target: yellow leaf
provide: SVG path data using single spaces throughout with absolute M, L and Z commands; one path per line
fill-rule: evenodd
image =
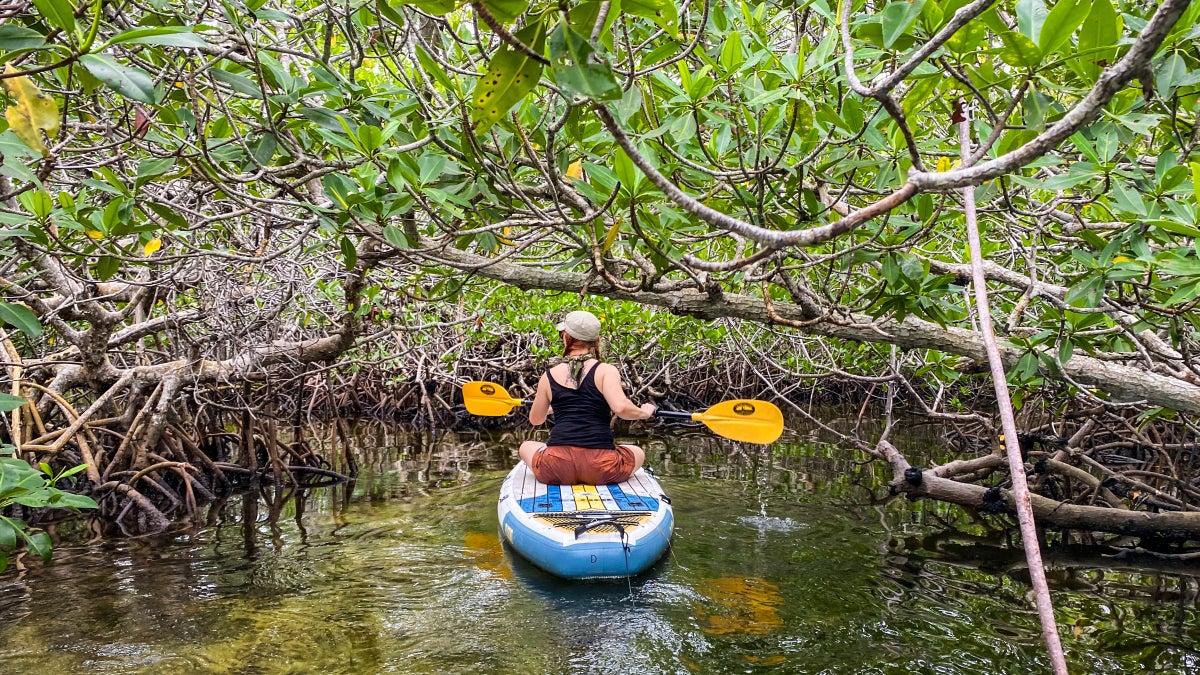
M 580 180 L 583 178 L 582 161 L 576 161 L 570 164 L 566 172 L 566 176 L 573 179 Z
M 87 230 L 86 233 L 88 237 L 95 240 L 101 239 L 105 236 L 102 232 L 95 230 Z
M 18 71 L 10 63 L 5 66 L 5 74 L 11 76 L 3 79 L 3 85 L 16 101 L 5 112 L 6 119 L 16 135 L 27 145 L 44 156 L 50 153 L 40 136 L 44 132 L 48 138 L 55 138 L 60 128 L 60 122 L 57 104 L 53 98 L 45 94 L 26 76 L 14 77 Z
M 602 251 L 603 253 L 607 253 L 615 242 L 619 232 L 621 221 L 617 220 L 610 228 L 607 233 Z
M 5 116 L 10 128 L 19 139 L 29 147 L 37 151 L 44 156 L 50 153 L 39 135 L 33 128 L 29 119 L 19 106 L 13 105 L 6 110 Z
M 162 247 L 162 243 L 161 238 L 156 237 L 145 244 L 144 250 L 144 254 L 147 258 L 157 251 Z
M 936 170 L 938 172 L 947 172 L 959 163 L 954 161 L 948 156 L 943 156 L 938 159 Z

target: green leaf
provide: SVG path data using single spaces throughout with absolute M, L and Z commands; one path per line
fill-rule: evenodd
M 355 137 L 367 156 L 374 152 L 381 146 L 383 141 L 382 131 L 379 127 L 372 125 L 364 124 L 358 127 Z
M 428 14 L 439 16 L 446 14 L 457 8 L 459 0 L 405 0 L 397 4 L 402 4 L 411 5 Z
M 155 214 L 177 229 L 182 229 L 187 227 L 188 223 L 174 208 L 160 203 L 141 201 L 141 205 L 149 208 Z
M 408 23 L 404 17 L 389 0 L 376 0 L 375 4 L 380 16 L 398 26 L 404 26 Z M 396 5 L 403 4 L 397 0 Z
M 175 166 L 175 157 L 167 157 L 165 158 L 148 158 L 139 162 L 136 172 L 136 178 L 135 183 L 140 186 L 149 180 L 165 173 Z
M 149 104 L 156 103 L 157 97 L 152 79 L 145 71 L 121 65 L 110 56 L 98 54 L 86 54 L 80 57 L 80 61 L 90 73 L 106 85 L 130 99 Z
M 16 409 L 27 403 L 27 400 L 22 397 L 0 392 L 0 412 L 8 412 Z
M 54 502 L 54 506 L 61 508 L 84 509 L 91 509 L 98 508 L 97 502 L 89 496 L 63 492 L 57 493 L 58 499 Z
M 1080 28 L 1077 45 L 1078 59 L 1078 66 L 1088 83 L 1094 83 L 1106 64 L 1110 64 L 1115 60 L 1117 43 L 1121 33 L 1122 21 L 1121 17 L 1114 9 L 1111 0 L 1093 0 L 1087 17 Z
M 384 239 L 397 248 L 410 248 L 411 246 L 407 238 L 402 230 L 394 225 L 386 225 L 383 231 Z
M 120 268 L 120 260 L 113 256 L 106 255 L 100 257 L 93 267 L 95 273 L 100 280 L 105 281 L 116 275 Z
M 1178 52 L 1172 52 L 1165 57 L 1159 65 L 1155 80 L 1155 87 L 1159 97 L 1165 100 L 1170 99 L 1172 94 L 1179 83 L 1184 82 L 1188 75 L 1188 65 Z
M 444 155 L 431 153 L 428 153 L 421 156 L 417 162 L 419 171 L 418 183 L 422 186 L 427 186 L 437 181 L 442 175 L 446 171 L 447 159 Z
M 678 37 L 679 33 L 678 22 L 678 10 L 674 2 L 667 0 L 623 0 L 621 8 L 628 13 L 650 19 L 673 37 Z
M 1080 132 L 1077 132 L 1070 137 L 1070 139 L 1078 150 L 1091 162 L 1098 165 L 1102 163 L 1093 144 Z
M 977 18 L 967 23 L 946 41 L 947 48 L 956 54 L 961 55 L 975 51 L 987 35 L 987 26 L 982 19 Z M 988 11 L 994 13 L 993 9 Z
M 242 75 L 238 74 L 219 68 L 209 68 L 209 73 L 214 79 L 227 85 L 235 91 L 242 94 L 255 99 L 263 99 L 263 93 L 262 88 L 254 81 Z
M 1200 260 L 1193 258 L 1188 258 L 1168 257 L 1160 261 L 1160 265 L 1163 270 L 1173 275 L 1193 277 L 1200 276 Z
M 1030 351 L 1023 354 L 1016 365 L 1010 373 L 1018 382 L 1027 381 L 1037 375 L 1038 369 L 1038 358 L 1035 352 Z
M 37 48 L 43 45 L 45 41 L 44 37 L 41 33 L 17 24 L 5 24 L 0 26 L 0 51 L 14 51 Z
M 345 267 L 348 270 L 352 270 L 355 266 L 357 262 L 357 251 L 352 241 L 348 237 L 342 236 L 339 242 L 339 246 L 344 259 Z
M 8 518 L 0 516 L 0 552 L 14 551 L 17 545 L 18 529 Z
M 614 152 L 613 165 L 613 171 L 624 188 L 630 194 L 635 196 L 638 192 L 638 188 L 642 179 L 642 174 L 633 163 L 631 159 L 623 149 L 619 148 Z
M 926 0 L 898 0 L 888 3 L 879 15 L 879 19 L 882 26 L 883 44 L 884 48 L 891 48 L 895 42 L 909 30 L 922 13 Z
M 889 286 L 895 286 L 900 278 L 901 269 L 894 254 L 884 258 L 882 268 L 883 275 Z
M 39 220 L 45 220 L 52 211 L 54 206 L 53 201 L 45 191 L 40 189 L 25 192 L 17 196 L 18 200 L 23 207 L 31 213 Z
M 10 498 L 36 490 L 45 486 L 44 477 L 36 470 L 23 460 L 10 457 L 0 457 L 0 500 Z
M 1191 162 L 1190 165 L 1193 182 L 1193 190 L 1194 198 L 1200 203 L 1200 162 Z
M 1074 349 L 1074 345 L 1072 341 L 1067 338 L 1060 343 L 1057 355 L 1058 363 L 1061 364 L 1065 364 L 1070 360 L 1073 355 Z
M 105 46 L 126 43 L 181 47 L 190 48 L 205 48 L 210 45 L 205 39 L 193 32 L 193 27 L 187 26 L 163 26 L 159 27 L 137 28 L 124 31 L 109 39 Z
M 1144 221 L 1146 225 L 1155 227 L 1190 238 L 1200 238 L 1200 229 L 1171 219 L 1151 219 Z
M 1090 12 L 1092 4 L 1091 0 L 1058 0 L 1045 19 L 1040 32 L 1037 43 L 1040 51 L 1043 56 L 1058 52 L 1063 45 L 1068 45 L 1072 34 L 1084 21 Z
M 80 464 L 65 470 L 56 476 L 56 480 L 71 476 L 86 470 L 87 466 L 86 464 Z
M 44 564 L 48 563 L 51 557 L 52 551 L 51 539 L 46 532 L 38 532 L 31 535 L 27 534 L 24 535 L 27 547 L 30 552 L 41 557 Z
M 481 4 L 497 19 L 502 23 L 511 23 L 517 19 L 529 6 L 531 0 L 484 0 Z
M 1117 204 L 1125 211 L 1140 216 L 1145 216 L 1147 213 L 1145 202 L 1139 194 L 1137 190 L 1128 188 L 1122 181 L 1117 181 L 1113 183 L 1113 195 Z
M 264 80 L 285 92 L 291 92 L 295 90 L 295 79 L 287 66 L 264 51 L 257 55 L 262 68 Z
M 601 188 L 607 192 L 611 192 L 620 180 L 614 172 L 609 167 L 585 161 L 583 167 L 592 183 Z M 586 183 L 577 185 L 583 186 Z
M 550 53 L 553 60 L 552 71 L 555 81 L 567 91 L 598 100 L 616 100 L 621 98 L 623 93 L 612 70 L 606 63 L 596 62 L 592 57 L 594 50 L 585 38 L 565 24 L 560 24 L 551 36 L 549 44 Z
M 410 155 L 406 154 L 399 158 L 393 159 L 389 164 L 386 174 L 386 178 L 389 184 L 397 191 L 402 191 L 407 185 L 420 183 L 416 173 L 421 169 L 413 165 Z
M 1032 42 L 1036 44 L 1038 40 L 1048 13 L 1044 0 L 1018 0 L 1016 8 L 1018 32 Z
M 61 29 L 69 34 L 74 32 L 75 26 L 74 8 L 71 3 L 66 0 L 33 0 L 33 3 L 41 16 L 54 26 Z
M 586 0 L 573 7 L 570 12 L 569 23 L 576 32 L 586 36 L 590 36 L 599 17 L 602 3 L 598 0 Z M 621 4 L 620 0 L 615 0 L 608 3 L 608 12 L 600 33 L 600 42 L 611 51 L 613 43 L 613 32 L 611 28 L 619 16 Z
M 475 125 L 475 132 L 481 135 L 497 123 L 536 86 L 543 69 L 542 64 L 526 54 L 506 45 L 494 55 L 487 70 L 477 83 L 472 96 L 472 120 Z M 516 32 L 515 37 L 538 54 L 544 53 L 546 35 L 545 20 L 539 20 Z
M 1015 67 L 1023 67 L 1030 70 L 1036 69 L 1041 64 L 1042 56 L 1036 44 L 1023 34 L 1012 31 L 1006 31 L 998 34 L 1006 49 L 1000 50 L 1000 57 L 1006 63 Z
M 1177 289 L 1164 303 L 1167 306 L 1173 306 L 1189 302 L 1197 297 L 1200 292 L 1200 280 L 1193 280 L 1179 285 Z
M 0 301 L 0 322 L 13 326 L 31 338 L 35 338 L 41 335 L 41 327 L 37 316 L 29 309 L 22 305 Z
M 422 70 L 427 74 L 431 74 L 434 78 L 446 91 L 455 92 L 459 90 L 457 84 L 449 77 L 445 71 L 420 44 L 416 44 L 415 49 L 417 58 Z
M 725 43 L 720 53 L 719 61 L 727 73 L 735 73 L 742 65 L 746 59 L 745 51 L 741 35 L 736 30 L 725 36 Z
M 299 114 L 309 120 L 321 127 L 327 130 L 338 132 L 345 132 L 344 123 L 336 112 L 328 108 L 322 107 L 306 107 L 298 110 Z
M 264 133 L 256 142 L 251 145 L 251 155 L 258 165 L 267 165 L 274 156 L 278 143 L 276 136 L 272 133 Z
M 1067 304 L 1076 307 L 1094 308 L 1098 305 L 1104 294 L 1104 278 L 1100 276 L 1089 276 L 1070 287 L 1064 299 Z

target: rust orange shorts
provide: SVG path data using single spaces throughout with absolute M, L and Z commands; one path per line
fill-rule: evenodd
M 619 445 L 611 449 L 601 449 L 564 445 L 545 446 L 533 454 L 531 468 L 539 481 L 546 484 L 569 485 L 577 484 L 604 485 L 622 482 L 628 479 L 634 471 L 636 459 L 629 447 Z

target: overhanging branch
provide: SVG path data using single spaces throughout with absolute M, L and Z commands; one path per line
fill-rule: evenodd
M 577 293 L 586 288 L 588 293 L 663 308 L 673 313 L 707 319 L 726 317 L 764 324 L 772 323 L 761 297 L 724 293 L 716 296 L 688 289 L 667 293 L 650 290 L 626 291 L 577 273 L 543 269 L 505 261 L 498 261 L 450 248 L 438 252 L 431 261 L 459 269 L 470 268 L 475 274 L 524 289 L 556 290 Z M 894 344 L 903 349 L 929 349 L 982 361 L 987 357 L 982 337 L 978 332 L 955 327 L 946 327 L 909 316 L 902 321 L 886 318 L 877 320 L 863 314 L 850 314 L 846 319 L 814 321 L 799 305 L 775 302 L 774 311 L 785 320 L 808 323 L 807 334 L 860 342 Z M 1150 404 L 1185 412 L 1200 413 L 1200 387 L 1176 378 L 1125 365 L 1107 362 L 1081 354 L 1075 354 L 1061 366 L 1063 374 L 1074 382 L 1106 392 L 1116 401 L 1146 400 Z M 1001 341 L 1000 350 L 1005 366 L 1011 368 L 1026 353 L 1021 347 Z M 1044 370 L 1041 375 L 1056 380 L 1057 374 Z

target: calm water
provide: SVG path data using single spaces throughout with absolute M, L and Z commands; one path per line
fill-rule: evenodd
M 630 581 L 562 582 L 532 568 L 501 547 L 497 533 L 495 497 L 512 457 L 517 437 L 408 436 L 369 426 L 355 439 L 362 473 L 356 483 L 288 498 L 240 496 L 211 508 L 200 521 L 166 538 L 89 542 L 76 535 L 59 545 L 52 565 L 0 576 L 0 673 L 205 673 L 1019 673 L 1048 671 L 1019 555 L 1003 533 L 948 507 L 885 500 L 877 467 L 858 467 L 855 454 L 826 446 L 789 444 L 768 452 L 700 436 L 642 441 L 675 505 L 677 528 L 671 554 L 650 572 Z M 1086 553 L 1064 549 L 1051 552 L 1051 581 L 1073 672 L 1195 672 L 1200 669 L 1197 568 L 1121 569 Z

